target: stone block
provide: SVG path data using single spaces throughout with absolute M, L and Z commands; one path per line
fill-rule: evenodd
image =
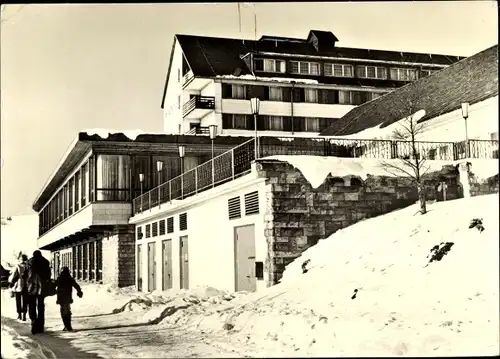
M 302 228 L 297 228 L 283 227 L 279 229 L 279 231 L 281 236 L 291 237 L 298 236 L 302 236 L 304 233 L 304 229 Z
M 345 200 L 348 201 L 358 201 L 359 197 L 359 194 L 357 193 L 345 193 L 344 196 Z

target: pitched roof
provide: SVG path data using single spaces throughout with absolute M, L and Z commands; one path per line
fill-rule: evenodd
M 411 114 L 403 112 L 408 108 L 409 99 L 411 100 L 413 110 L 425 109 L 426 115 L 419 122 L 425 121 L 443 114 L 459 109 L 462 102 L 477 103 L 498 94 L 498 44 L 479 53 L 458 62 L 429 76 L 413 82 L 376 99 L 354 108 L 344 116 L 322 132 L 321 135 L 330 136 L 341 136 L 354 134 L 375 126 L 385 127 Z
M 335 46 L 323 47 L 319 52 L 308 40 L 296 41 L 276 41 L 270 40 L 279 37 L 263 36 L 259 41 L 239 39 L 209 37 L 190 35 L 175 35 L 195 76 L 208 77 L 219 75 L 229 75 L 234 73 L 239 67 L 245 74 L 250 72 L 241 57 L 250 52 L 271 52 L 283 54 L 298 54 L 303 55 L 370 59 L 388 61 L 400 61 L 447 65 L 456 62 L 460 57 L 448 55 L 413 53 L 409 53 L 394 51 L 376 50 L 352 48 L 344 48 Z M 326 39 L 332 41 L 337 38 L 330 32 L 312 30 L 311 33 L 318 37 L 319 41 Z

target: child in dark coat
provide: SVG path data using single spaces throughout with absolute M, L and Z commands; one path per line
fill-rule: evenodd
M 62 320 L 64 324 L 64 331 L 72 331 L 71 318 L 71 303 L 73 303 L 72 295 L 72 291 L 73 287 L 77 290 L 77 294 L 80 298 L 84 295 L 80 287 L 70 273 L 69 268 L 65 266 L 62 268 L 61 273 L 57 279 L 55 283 L 57 288 L 57 301 L 56 303 L 60 305 L 60 311 Z

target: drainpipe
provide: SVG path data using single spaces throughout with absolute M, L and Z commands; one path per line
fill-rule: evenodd
M 294 105 L 293 107 L 294 102 L 293 95 L 294 95 L 294 91 L 295 81 L 291 81 L 292 86 L 291 93 L 291 119 L 292 131 L 292 135 L 294 135 Z

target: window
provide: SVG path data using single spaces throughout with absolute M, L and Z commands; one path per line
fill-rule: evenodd
M 342 64 L 328 64 L 328 63 L 324 65 L 324 72 L 325 76 L 346 77 L 352 77 L 353 75 L 353 67 L 352 65 Z
M 88 192 L 88 186 L 89 174 L 88 163 L 85 163 L 85 164 L 82 169 L 81 186 L 81 205 L 82 207 L 86 205 L 86 201 Z
M 430 75 L 434 73 L 435 72 L 437 71 L 434 70 L 422 70 L 420 71 L 421 77 L 425 77 Z
M 152 236 L 154 237 L 158 235 L 158 222 L 153 222 L 152 225 Z
M 383 93 L 369 93 L 368 96 L 368 100 L 373 100 L 385 94 Z
M 99 154 L 97 158 L 97 185 L 96 183 L 97 197 L 97 201 L 123 201 L 127 200 L 131 183 L 130 178 L 130 157 L 127 155 L 103 155 Z M 141 172 L 145 174 L 149 172 Z M 148 178 L 147 174 L 145 177 Z
M 291 61 L 291 73 L 303 74 L 310 75 L 319 75 L 319 63 L 309 62 L 305 62 Z
M 358 78 L 384 79 L 387 79 L 387 72 L 386 68 L 382 67 L 370 66 L 357 66 L 356 69 L 356 74 Z
M 80 198 L 80 175 L 79 171 L 77 172 L 76 172 L 74 176 L 75 180 L 74 194 L 75 198 L 75 212 L 79 210 Z
M 182 232 L 182 230 L 187 230 L 187 213 L 184 213 L 179 215 L 179 228 Z
M 304 88 L 305 96 L 305 102 L 314 103 L 318 103 L 318 91 L 319 90 L 315 89 L 306 88 L 305 90 Z
M 141 240 L 143 237 L 142 226 L 137 226 L 137 240 Z
M 167 233 L 171 233 L 174 232 L 174 219 L 173 217 L 169 217 L 168 219 L 167 217 Z
M 259 214 L 259 211 L 258 190 L 253 192 L 245 194 L 244 198 L 245 204 L 245 215 Z
M 266 126 L 268 130 L 282 131 L 283 129 L 283 117 L 281 116 L 268 116 L 267 119 L 267 126 Z
M 246 115 L 238 114 L 234 114 L 233 117 L 233 127 L 231 128 L 238 129 L 247 129 L 246 122 L 247 120 Z
M 177 97 L 177 101 L 178 109 L 182 108 L 181 107 L 181 97 L 179 94 Z
M 320 127 L 319 122 L 320 124 L 319 118 L 305 118 L 305 131 L 308 132 L 318 132 L 320 131 Z
M 228 200 L 228 215 L 230 220 L 233 219 L 241 218 L 241 210 L 240 197 L 235 197 Z
M 235 99 L 246 99 L 246 89 L 245 85 L 237 85 L 233 84 L 232 87 L 232 98 Z
M 150 238 L 151 234 L 151 226 L 152 225 L 148 224 L 145 226 L 146 234 L 145 232 L 146 238 Z
M 279 72 L 284 73 L 286 68 L 285 65 L 285 61 L 281 60 L 268 59 L 264 59 L 263 62 L 263 71 L 268 72 Z
M 351 104 L 352 102 L 351 97 L 352 93 L 349 91 L 347 91 L 339 90 L 339 104 Z
M 283 101 L 283 89 L 280 87 L 269 87 L 269 100 L 274 101 Z
M 395 80 L 404 81 L 412 81 L 417 79 L 416 71 L 415 69 L 407 68 L 392 68 L 391 67 L 390 72 L 391 79 Z
M 165 234 L 165 220 L 160 220 L 159 223 L 159 234 L 160 236 Z

